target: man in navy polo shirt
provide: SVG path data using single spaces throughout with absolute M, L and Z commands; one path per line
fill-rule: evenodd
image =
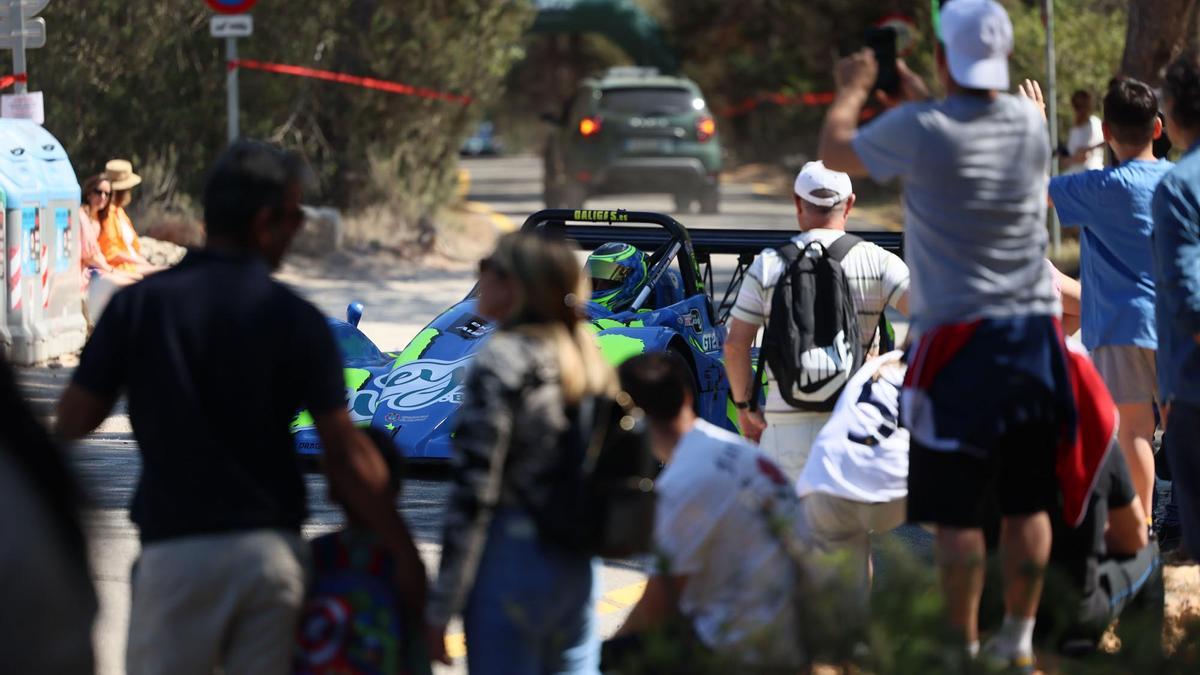
M 143 465 L 130 516 L 139 527 L 142 551 L 133 573 L 127 668 L 129 675 L 211 673 L 218 665 L 228 674 L 290 673 L 295 628 L 305 590 L 305 548 L 299 532 L 307 513 L 305 485 L 289 431 L 290 418 L 302 407 L 312 411 L 325 452 L 324 461 L 329 480 L 367 519 L 398 560 L 401 591 L 411 602 L 410 617 L 423 616 L 424 571 L 414 546 L 388 495 L 386 466 L 366 437 L 354 429 L 346 410 L 340 358 L 329 328 L 317 310 L 271 277 L 304 219 L 299 203 L 308 171 L 295 156 L 262 142 L 238 141 L 221 155 L 203 193 L 208 244 L 190 252 L 178 266 L 150 277 L 115 295 L 85 348 L 72 381 L 58 406 L 58 435 L 76 440 L 99 426 L 124 392 Z

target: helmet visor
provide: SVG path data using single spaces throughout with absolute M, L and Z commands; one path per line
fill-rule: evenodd
M 613 262 L 605 260 L 588 259 L 586 270 L 595 291 L 605 291 L 620 287 L 632 272 L 632 268 Z

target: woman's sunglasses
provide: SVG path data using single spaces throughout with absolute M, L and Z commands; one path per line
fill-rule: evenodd
M 92 190 L 92 194 L 105 197 L 111 197 L 111 191 L 104 191 L 98 188 Z

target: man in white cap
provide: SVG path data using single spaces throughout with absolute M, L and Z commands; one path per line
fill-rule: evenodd
M 773 292 L 784 272 L 785 264 L 778 251 L 767 248 L 756 258 L 740 288 L 731 316 L 725 348 L 726 370 L 743 435 L 759 442 L 762 451 L 774 460 L 794 485 L 802 472 L 814 438 L 829 418 L 829 412 L 805 412 L 792 407 L 784 399 L 769 372 L 768 394 L 763 414 L 753 404 L 750 351 L 759 331 L 767 322 L 771 312 Z M 849 283 L 858 318 L 864 354 L 870 351 L 881 326 L 881 315 L 889 305 L 907 314 L 909 270 L 902 259 L 874 244 L 859 240 L 845 254 L 840 263 Z M 805 164 L 795 180 L 793 197 L 800 231 L 792 240 L 802 250 L 811 243 L 818 242 L 829 250 L 845 235 L 846 223 L 856 200 L 848 174 L 829 170 L 820 161 Z
M 886 182 L 900 176 L 904 187 L 906 256 L 912 271 L 912 330 L 916 338 L 910 355 L 901 411 L 911 435 L 908 520 L 937 525 L 937 559 L 951 628 L 963 638 L 968 656 L 979 652 L 977 613 L 984 580 L 985 541 L 982 528 L 993 502 L 999 506 L 1006 609 L 1004 627 L 983 649 L 989 660 L 1023 669 L 1032 669 L 1031 637 L 1052 535 L 1048 510 L 1058 506 L 1054 458 L 1059 441 L 1075 435 L 1075 410 L 1058 319 L 1059 309 L 1045 255 L 1047 244 L 1045 195 L 1050 157 L 1045 121 L 1032 101 L 1009 94 L 1008 56 L 1013 44 L 1012 25 L 1003 7 L 992 0 L 953 0 L 942 7 L 937 72 L 947 97 L 931 101 L 923 82 L 898 61 L 903 103 L 858 130 L 859 114 L 872 93 L 878 70 L 872 51 L 864 50 L 838 62 L 835 74 L 838 91 L 824 122 L 820 155 L 830 167 Z

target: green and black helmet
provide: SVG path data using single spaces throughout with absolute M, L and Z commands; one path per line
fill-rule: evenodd
M 610 242 L 599 247 L 587 258 L 586 271 L 591 280 L 593 290 L 592 301 L 612 311 L 617 311 L 632 302 L 647 282 L 648 274 L 646 256 L 634 246 L 618 242 Z

